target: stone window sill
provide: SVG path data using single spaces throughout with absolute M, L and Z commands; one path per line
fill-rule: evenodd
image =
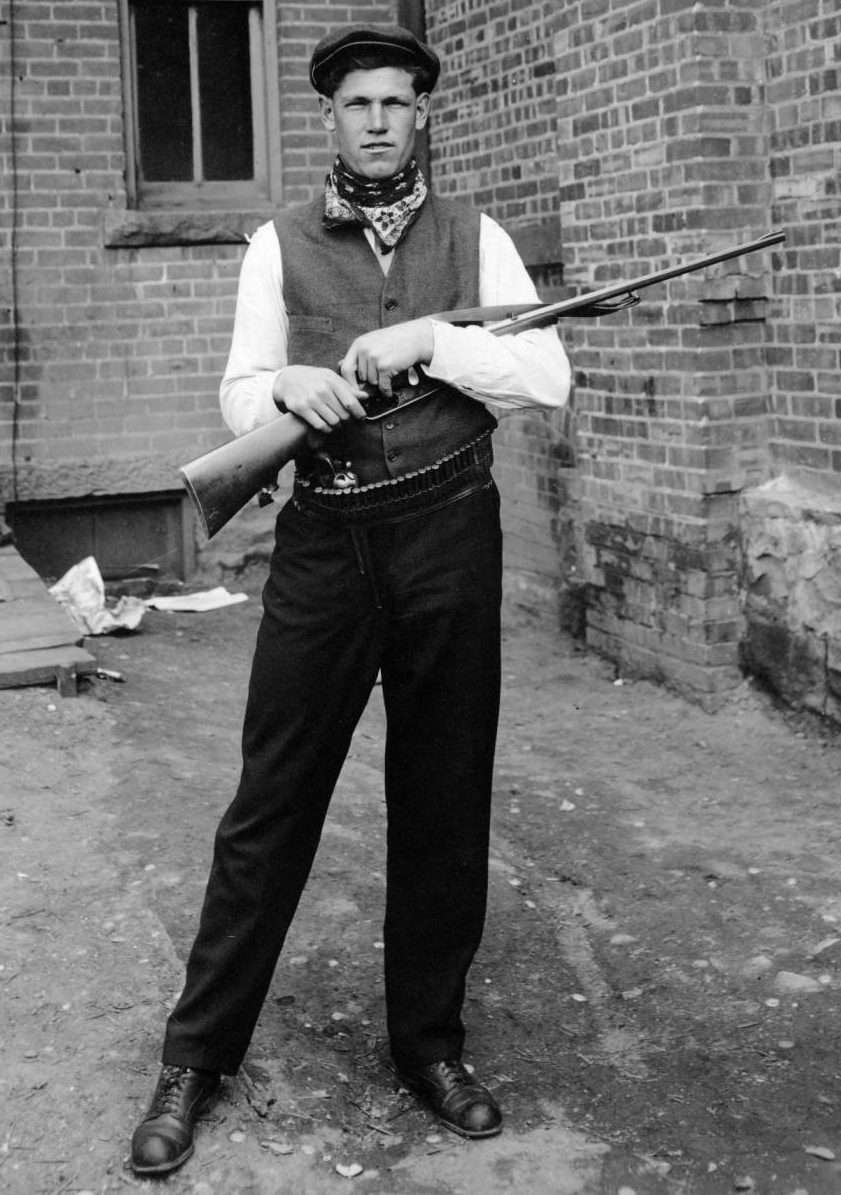
M 105 247 L 110 249 L 245 243 L 258 225 L 270 219 L 272 214 L 268 208 L 264 210 L 233 211 L 223 210 L 196 211 L 192 210 L 127 210 L 107 211 L 103 218 L 103 239 Z

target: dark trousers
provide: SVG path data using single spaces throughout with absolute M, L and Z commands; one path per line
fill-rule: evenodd
M 388 825 L 384 961 L 388 1031 L 393 1057 L 404 1065 L 420 1065 L 461 1054 L 464 1032 L 461 1016 L 466 974 L 479 944 L 485 915 L 492 769 L 499 707 L 501 563 L 498 493 L 490 482 L 447 506 L 398 522 L 352 530 L 316 519 L 288 504 L 281 512 L 254 659 L 243 731 L 243 768 L 237 795 L 221 820 L 197 938 L 190 954 L 183 993 L 167 1024 L 163 1062 L 235 1073 L 245 1054 L 315 854 L 328 805 L 358 721 L 380 670 L 386 714 L 385 789 Z

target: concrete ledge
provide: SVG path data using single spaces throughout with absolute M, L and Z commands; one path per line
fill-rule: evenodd
M 102 237 L 104 246 L 109 249 L 216 244 L 244 244 L 257 225 L 271 218 L 271 210 L 263 212 L 168 210 L 137 211 L 108 209 L 102 216 Z

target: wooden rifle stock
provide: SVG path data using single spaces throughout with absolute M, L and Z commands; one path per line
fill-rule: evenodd
M 276 488 L 277 474 L 304 446 L 312 429 L 294 415 L 286 414 L 198 457 L 179 470 L 207 535 L 212 537 L 261 490 Z M 636 292 L 666 280 L 784 242 L 786 234 L 775 230 L 756 240 L 711 254 L 686 264 L 657 271 L 628 282 L 621 280 L 593 292 L 547 305 L 529 304 L 434 313 L 430 318 L 455 324 L 490 323 L 486 330 L 499 337 L 553 324 L 564 317 L 577 316 L 591 317 L 614 313 L 640 302 Z M 404 406 L 428 396 L 439 385 L 423 376 L 419 368 L 420 380 L 416 385 L 395 386 L 394 401 L 374 392 L 367 418 L 378 419 L 396 407 Z
M 276 488 L 278 473 L 303 447 L 311 430 L 305 422 L 291 414 L 284 414 L 277 419 L 253 429 L 210 451 L 181 467 L 180 472 L 207 536 L 212 537 L 261 490 Z

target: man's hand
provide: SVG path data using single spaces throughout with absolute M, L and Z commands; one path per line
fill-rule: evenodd
M 357 380 L 377 386 L 384 394 L 392 395 L 392 377 L 418 364 L 428 364 L 431 360 L 434 348 L 432 323 L 429 319 L 423 318 L 371 331 L 356 338 L 339 365 L 342 376 L 352 386 Z
M 354 380 L 348 381 L 337 373 L 327 368 L 301 365 L 290 365 L 281 370 L 274 383 L 272 397 L 279 407 L 299 417 L 315 429 L 322 432 L 329 431 L 351 417 L 358 419 L 364 418 L 365 410 L 360 401 L 366 397 L 366 393 Z

